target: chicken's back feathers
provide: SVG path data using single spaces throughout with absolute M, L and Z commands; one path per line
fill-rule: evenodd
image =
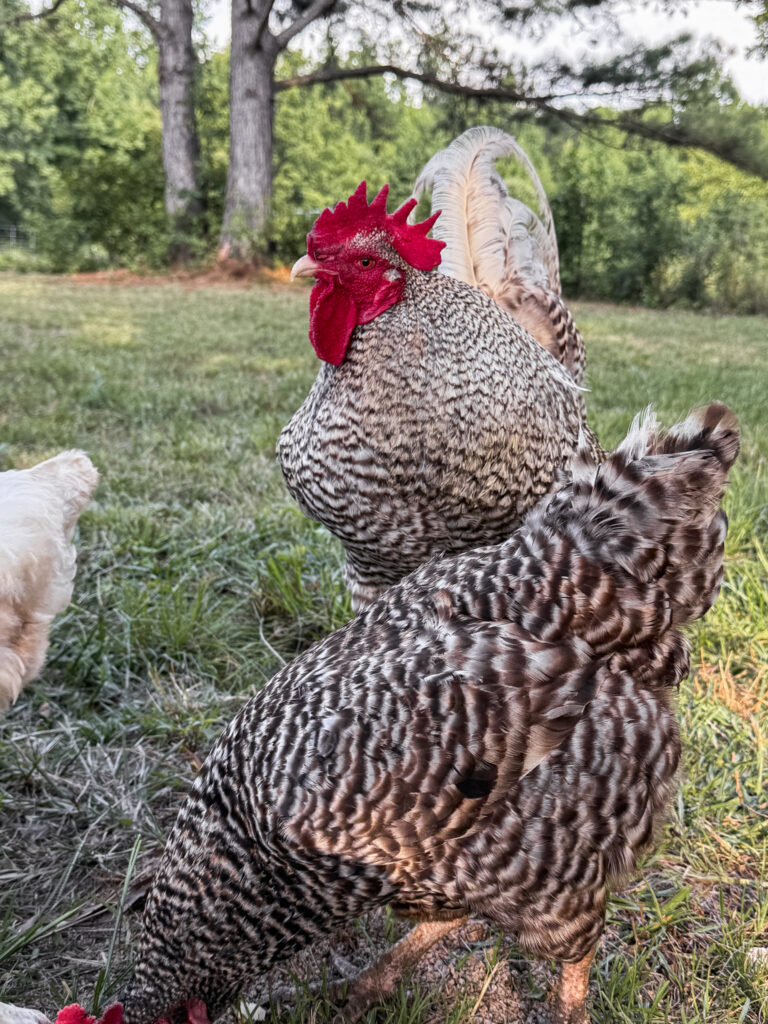
M 52 1024 L 42 1012 L 33 1009 L 21 1007 L 12 1004 L 0 1003 L 0 1024 Z
M 723 551 L 724 519 L 717 505 L 738 446 L 734 420 L 723 406 L 713 406 L 662 436 L 649 416 L 637 423 L 625 444 L 598 469 L 585 443 L 576 457 L 573 482 L 539 505 L 506 543 L 427 563 L 346 626 L 315 645 L 282 670 L 242 710 L 215 745 L 178 817 L 145 910 L 134 981 L 124 997 L 127 1024 L 145 1024 L 192 997 L 205 1000 L 213 1020 L 245 981 L 334 926 L 386 901 L 402 913 L 430 918 L 481 914 L 545 957 L 577 961 L 593 947 L 602 927 L 607 885 L 635 863 L 669 797 L 681 749 L 669 691 L 688 672 L 688 650 L 675 625 L 700 615 L 716 596 Z
M 739 436 L 736 418 L 725 405 L 714 403 L 695 412 L 664 434 L 651 410 L 635 419 L 623 444 L 601 466 L 582 448 L 571 465 L 572 481 L 570 499 L 563 491 L 555 501 L 572 503 L 559 514 L 570 518 L 584 510 L 593 544 L 599 546 L 605 563 L 614 565 L 614 581 L 623 570 L 632 584 L 625 598 L 617 596 L 625 617 L 639 632 L 632 635 L 632 642 L 639 642 L 648 622 L 641 625 L 636 613 L 641 607 L 646 618 L 655 604 L 654 630 L 687 623 L 701 617 L 716 599 L 722 577 L 723 545 L 727 529 L 727 516 L 718 507 L 724 491 L 727 474 L 739 452 Z M 612 598 L 607 595 L 593 613 L 605 623 Z M 630 638 L 625 628 L 619 639 L 626 644 Z
M 528 156 L 513 137 L 494 127 L 472 127 L 431 158 L 415 181 L 414 194 L 417 198 L 431 190 L 433 211 L 441 211 L 432 235 L 445 243 L 440 271 L 481 289 L 503 307 L 570 371 L 579 384 L 584 376 L 584 343 L 561 296 L 557 241 L 551 209 L 541 181 Z M 539 209 L 537 215 L 525 203 L 510 195 L 504 181 L 494 166 L 499 157 L 514 157 L 528 175 L 536 193 Z
M 24 685 L 37 676 L 43 666 L 51 621 L 71 600 L 76 565 L 76 551 L 71 541 L 77 519 L 88 503 L 98 480 L 98 474 L 89 458 L 81 451 L 66 451 L 29 469 L 0 472 L 0 710 L 15 701 Z

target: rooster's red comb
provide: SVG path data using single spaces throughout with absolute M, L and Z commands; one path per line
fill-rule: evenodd
M 55 1024 L 94 1024 L 95 1018 L 87 1014 L 83 1007 L 77 1004 L 71 1004 L 58 1012 L 56 1019 Z
M 115 1003 L 108 1007 L 100 1019 L 90 1015 L 79 1004 L 72 1004 L 59 1011 L 56 1018 L 55 1024 L 123 1024 L 123 1008 L 121 1003 Z M 192 999 L 187 1004 L 188 1024 L 210 1024 L 205 1003 L 200 1000 Z M 159 1018 L 155 1024 L 170 1024 L 165 1018 Z
M 122 1004 L 116 1003 L 106 1009 L 102 1017 L 97 1020 L 94 1016 L 90 1015 L 79 1004 L 71 1004 L 58 1012 L 55 1024 L 122 1024 L 123 1018 Z
M 339 202 L 333 210 L 327 208 L 319 216 L 307 238 L 308 251 L 310 255 L 316 246 L 326 244 L 341 244 L 356 234 L 368 230 L 383 229 L 390 235 L 393 244 L 400 256 L 417 269 L 430 270 L 439 265 L 444 242 L 426 237 L 440 214 L 439 210 L 422 222 L 415 224 L 408 224 L 408 216 L 417 204 L 416 198 L 410 198 L 392 214 L 387 213 L 387 199 L 389 186 L 385 184 L 369 205 L 367 198 L 367 183 L 363 180 L 346 202 Z

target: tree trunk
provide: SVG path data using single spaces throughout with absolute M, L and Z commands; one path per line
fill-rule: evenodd
M 161 19 L 157 35 L 159 91 L 162 126 L 162 151 L 165 176 L 165 207 L 171 230 L 171 257 L 177 263 L 190 259 L 190 236 L 195 230 L 195 222 L 201 212 L 197 175 L 200 150 L 196 123 L 193 90 L 196 62 L 192 41 L 193 9 L 192 0 L 161 0 Z
M 231 258 L 242 261 L 252 257 L 259 246 L 259 236 L 266 224 L 272 187 L 273 77 L 278 48 L 272 35 L 265 28 L 264 17 L 254 10 L 250 0 L 232 0 L 232 30 L 230 64 L 230 142 L 226 200 L 219 253 L 219 259 Z

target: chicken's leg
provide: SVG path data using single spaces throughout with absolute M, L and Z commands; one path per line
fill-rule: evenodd
M 431 947 L 451 931 L 459 927 L 467 920 L 466 916 L 446 921 L 428 921 L 417 924 L 400 940 L 372 965 L 349 983 L 344 1011 L 344 1018 L 351 1021 L 359 1019 L 373 1004 L 394 993 L 403 976 L 410 973 Z
M 594 949 L 580 961 L 574 964 L 568 963 L 563 965 L 560 982 L 555 1000 L 554 1015 L 555 1024 L 588 1024 L 585 1002 L 587 994 L 590 967 L 595 953 Z

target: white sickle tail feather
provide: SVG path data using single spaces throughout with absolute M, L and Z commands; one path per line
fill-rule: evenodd
M 558 251 L 551 209 L 541 182 L 527 155 L 514 138 L 498 129 L 486 126 L 468 129 L 445 149 L 435 154 L 422 170 L 414 186 L 414 194 L 418 199 L 427 189 L 432 191 L 432 208 L 443 210 L 432 234 L 447 244 L 441 260 L 441 271 L 493 294 L 512 264 L 530 282 L 560 294 Z M 513 155 L 528 173 L 539 199 L 539 217 L 519 200 L 509 195 L 506 185 L 495 168 L 495 160 Z
M 542 183 L 528 156 L 513 137 L 494 127 L 472 127 L 431 158 L 416 180 L 413 194 L 418 198 L 431 189 L 433 211 L 443 211 L 433 229 L 434 237 L 446 243 L 440 267 L 442 272 L 481 289 L 503 307 L 545 347 L 569 369 L 578 384 L 583 380 L 584 357 L 583 342 L 560 295 L 558 248 L 552 214 Z M 538 196 L 538 215 L 519 199 L 512 197 L 494 165 L 498 158 L 514 156 L 527 173 Z

